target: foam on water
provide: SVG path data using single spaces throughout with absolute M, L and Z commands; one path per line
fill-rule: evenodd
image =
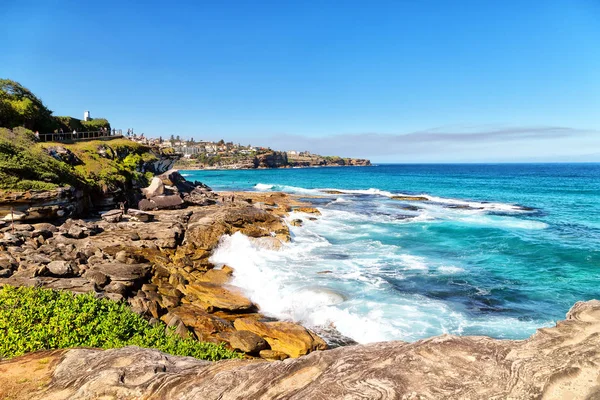
M 352 225 L 364 217 L 356 213 L 322 209 L 323 215 L 319 221 L 306 221 L 302 227 L 291 227 L 294 240 L 278 250 L 260 248 L 241 233 L 223 237 L 209 261 L 217 265 L 229 265 L 235 269 L 232 284 L 242 288 L 249 297 L 260 306 L 262 312 L 280 319 L 297 321 L 311 327 L 334 327 L 342 334 L 362 343 L 390 340 L 414 340 L 444 333 L 460 334 L 469 329 L 485 329 L 487 334 L 500 337 L 518 335 L 524 331 L 532 331 L 537 324 L 504 317 L 475 317 L 452 305 L 417 293 L 403 293 L 396 290 L 393 282 L 420 275 L 425 276 L 429 274 L 451 275 L 465 272 L 461 267 L 440 265 L 423 257 L 414 255 L 399 247 L 371 239 L 375 226 L 366 224 Z M 355 232 L 362 229 L 371 229 L 367 234 Z M 322 236 L 326 231 L 333 242 Z M 302 214 L 296 213 L 290 219 Z
M 283 191 L 303 197 L 322 212 L 322 216 L 294 213 L 289 217 L 303 219 L 302 226 L 291 226 L 292 241 L 279 250 L 260 248 L 264 241 L 235 236 L 225 239 L 215 254 L 215 258 L 236 268 L 236 281 L 261 307 L 267 314 L 316 326 L 334 326 L 344 334 L 363 342 L 393 339 L 413 340 L 443 333 L 469 334 L 521 339 L 563 317 L 575 301 L 599 298 L 597 266 L 600 261 L 599 183 L 600 165 L 512 165 L 385 165 L 369 168 L 323 168 L 246 171 L 184 171 L 217 190 Z M 393 196 L 411 196 L 414 200 L 398 198 Z

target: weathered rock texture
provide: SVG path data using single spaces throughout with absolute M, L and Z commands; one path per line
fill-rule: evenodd
M 14 395 L 14 399 L 94 399 L 98 398 L 135 399 L 433 399 L 594 399 L 600 398 L 600 301 L 578 302 L 556 327 L 541 329 L 529 339 L 521 341 L 497 340 L 486 337 L 463 337 L 444 335 L 412 343 L 390 342 L 343 347 L 323 352 L 315 352 L 300 358 L 274 362 L 240 360 L 214 363 L 166 355 L 157 351 L 132 347 L 105 351 L 86 349 L 71 350 L 47 356 L 52 367 L 47 369 L 47 385 L 41 389 L 29 386 L 27 391 Z M 39 356 L 33 354 L 0 363 L 0 371 L 14 371 L 13 367 L 26 371 L 38 368 Z M 0 388 L 7 387 L 4 382 L 12 378 L 1 373 Z
M 80 293 L 92 292 L 112 300 L 127 301 L 133 310 L 149 319 L 161 320 L 185 338 L 189 332 L 200 341 L 223 342 L 256 357 L 281 359 L 298 356 L 327 347 L 315 334 L 296 324 L 290 323 L 259 322 L 266 318 L 258 312 L 258 307 L 238 289 L 227 284 L 234 271 L 226 266 L 216 270 L 208 260 L 223 234 L 242 232 L 265 246 L 276 247 L 289 239 L 289 229 L 281 217 L 297 203 L 284 194 L 224 194 L 218 196 L 202 185 L 186 182 L 177 171 L 169 171 L 158 178 L 165 189 L 178 193 L 168 195 L 179 198 L 187 190 L 204 190 L 214 204 L 183 209 L 146 212 L 138 210 L 115 210 L 103 214 L 100 220 L 89 221 L 69 219 L 59 227 L 48 223 L 15 225 L 14 233 L 12 226 L 0 226 L 0 285 L 36 286 Z M 233 324 L 240 319 L 246 320 L 244 327 L 237 329 Z

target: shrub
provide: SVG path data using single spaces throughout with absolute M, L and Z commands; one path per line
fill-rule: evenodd
M 34 141 L 35 137 L 33 133 L 23 128 L 16 128 L 11 131 L 0 127 L 0 189 L 15 190 L 47 190 L 66 185 L 79 186 L 83 185 L 83 178 L 79 175 L 68 165 L 52 157 Z
M 222 345 L 199 342 L 192 338 L 183 339 L 166 329 L 165 325 L 160 322 L 152 326 L 146 320 L 129 309 L 125 303 L 95 298 L 93 294 L 77 295 L 67 292 L 36 288 L 3 286 L 0 291 L 0 358 L 8 358 L 34 351 L 85 346 L 107 349 L 133 345 L 148 348 L 154 348 L 173 355 L 188 356 L 214 361 L 222 359 L 241 358 L 241 354 L 228 350 Z

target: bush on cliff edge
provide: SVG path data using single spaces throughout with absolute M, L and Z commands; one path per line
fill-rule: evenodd
M 146 320 L 129 309 L 126 304 L 95 298 L 93 294 L 75 295 L 69 292 L 35 288 L 3 286 L 0 290 L 0 358 L 9 358 L 33 351 L 77 347 L 117 348 L 132 345 L 148 348 L 154 348 L 173 355 L 188 356 L 214 361 L 223 359 L 240 358 L 240 354 L 226 349 L 221 345 L 199 342 L 192 338 L 183 339 L 170 332 L 165 331 L 165 325 L 161 323 L 152 326 Z

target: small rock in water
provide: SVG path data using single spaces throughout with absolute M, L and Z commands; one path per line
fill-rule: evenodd
M 302 226 L 302 220 L 300 219 L 293 219 L 290 224 L 293 226 L 297 226 L 298 227 Z

